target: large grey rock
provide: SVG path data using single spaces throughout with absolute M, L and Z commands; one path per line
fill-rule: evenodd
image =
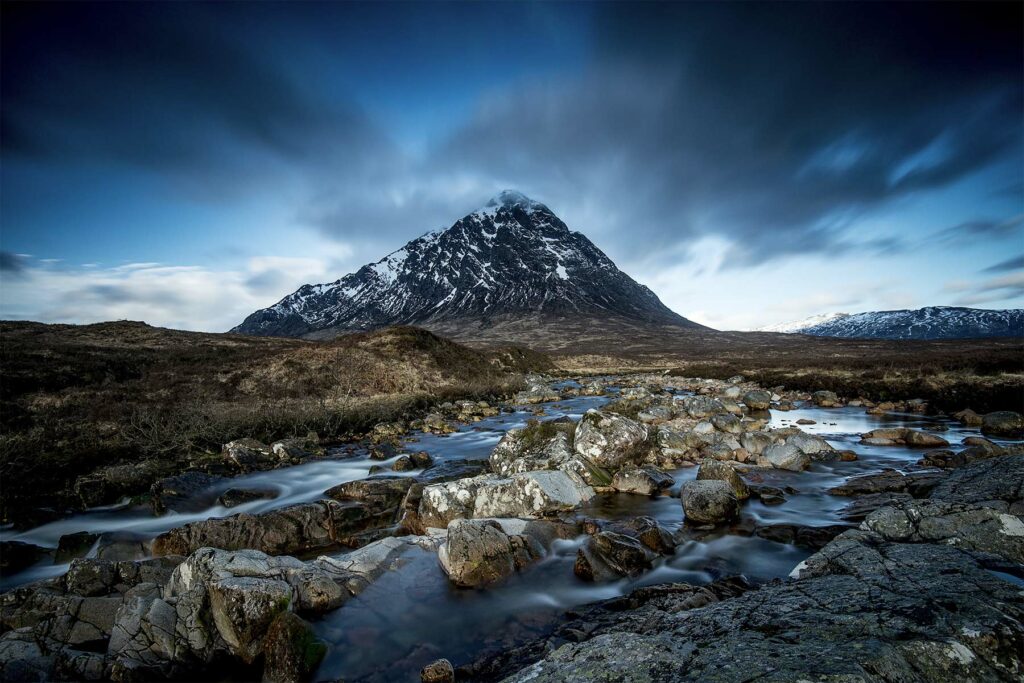
M 764 459 L 774 468 L 795 471 L 801 471 L 807 468 L 810 463 L 810 456 L 800 450 L 798 446 L 790 442 L 786 442 L 781 444 L 774 444 L 765 448 L 763 455 Z
M 504 580 L 541 555 L 541 549 L 529 537 L 519 535 L 511 536 L 505 533 L 498 522 L 491 520 L 478 520 L 456 519 L 449 524 L 447 532 L 447 542 L 439 548 L 438 555 L 440 563 L 451 582 L 460 587 L 482 587 Z
M 750 410 L 769 410 L 771 403 L 771 393 L 763 390 L 752 390 L 743 395 L 742 401 Z
M 934 488 L 929 497 L 941 501 L 984 505 L 1002 512 L 1019 515 L 1024 514 L 1024 455 L 1008 455 L 1000 457 L 974 462 L 954 470 Z
M 637 451 L 648 438 L 648 427 L 616 413 L 604 412 L 592 409 L 583 416 L 577 425 L 574 438 L 574 447 L 576 452 L 598 466 L 614 471 L 626 463 L 635 462 L 645 454 Z
M 699 524 L 717 524 L 734 518 L 738 512 L 738 500 L 730 484 L 725 481 L 714 479 L 689 481 L 683 485 L 680 494 L 683 510 L 687 521 Z
M 696 480 L 720 480 L 727 483 L 738 500 L 745 500 L 750 497 L 750 491 L 748 487 L 733 467 L 723 462 L 708 459 L 701 462 L 696 476 Z
M 445 528 L 452 519 L 491 517 L 538 517 L 574 509 L 595 495 L 592 488 L 575 475 L 557 469 L 516 474 L 507 478 L 487 475 L 431 485 L 424 488 L 419 508 L 419 519 L 425 527 Z
M 657 468 L 649 465 L 640 467 L 632 465 L 627 465 L 616 472 L 611 481 L 611 487 L 620 492 L 652 496 L 660 493 L 670 488 L 674 482 L 672 476 Z
M 714 415 L 728 412 L 722 402 L 717 399 L 706 396 L 685 396 L 678 401 L 682 410 L 687 413 L 690 417 L 697 419 L 705 418 Z
M 210 598 L 210 611 L 218 631 L 228 645 L 232 653 L 249 663 L 262 653 L 264 636 L 276 616 L 291 609 L 292 589 L 288 583 L 275 579 L 248 577 L 231 577 L 212 582 L 208 587 Z
M 571 681 L 834 681 L 873 683 L 898 680 L 943 683 L 952 680 L 993 681 L 1019 679 L 1024 672 L 1024 598 L 1018 586 L 997 576 L 963 551 L 943 545 L 892 543 L 865 531 L 847 531 L 806 562 L 796 581 L 773 584 L 720 601 L 712 587 L 700 589 L 690 586 L 644 588 L 627 597 L 579 610 L 580 616 L 553 636 L 498 656 L 505 669 L 475 668 L 494 677 L 513 671 L 505 681 L 540 683 Z
M 557 469 L 576 474 L 590 485 L 608 486 L 611 476 L 607 470 L 573 450 L 572 443 L 574 424 L 563 423 L 549 429 L 557 430 L 551 437 L 537 439 L 535 433 L 543 428 L 535 424 L 524 429 L 514 429 L 507 431 L 488 458 L 493 472 L 505 476 L 531 471 Z

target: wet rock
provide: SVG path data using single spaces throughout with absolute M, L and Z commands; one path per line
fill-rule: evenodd
M 683 509 L 686 521 L 698 524 L 717 524 L 734 518 L 738 513 L 738 500 L 729 483 L 715 479 L 710 480 L 690 481 L 683 485 L 680 494 Z
M 1024 514 L 1024 455 L 1007 455 L 1001 457 L 977 461 L 954 470 L 932 490 L 929 498 L 940 501 L 984 505 L 1000 511 L 1019 515 Z
M 1017 412 L 1009 411 L 1000 411 L 989 413 L 984 416 L 981 428 L 982 433 L 998 436 L 1013 437 L 1019 437 L 1024 435 L 1024 416 Z
M 806 469 L 810 464 L 810 456 L 801 451 L 795 444 L 787 442 L 780 444 L 774 444 L 765 448 L 762 456 L 769 466 L 776 468 L 794 471 L 801 471 Z
M 104 467 L 90 474 L 79 477 L 74 484 L 74 490 L 84 507 L 94 507 L 114 503 L 124 497 L 141 493 L 147 491 L 156 480 L 165 475 L 172 466 L 170 463 L 157 460 L 144 460 L 136 463 Z
M 99 534 L 84 531 L 70 534 L 66 534 L 60 537 L 54 561 L 57 563 L 63 563 L 70 562 L 73 558 L 83 557 L 90 551 L 99 538 Z
M 227 479 L 227 478 L 198 471 L 190 471 L 162 479 L 153 484 L 150 490 L 151 497 L 150 502 L 155 515 L 160 516 L 170 510 L 182 512 L 201 509 L 209 504 L 208 500 L 199 500 L 197 505 L 196 499 L 213 487 Z
M 504 478 L 494 475 L 487 475 L 430 485 L 424 488 L 419 508 L 419 518 L 424 527 L 445 528 L 451 520 L 459 518 L 506 517 L 536 517 L 571 510 L 594 496 L 594 491 L 579 478 L 558 469 L 523 473 Z
M 317 502 L 300 504 L 269 511 L 257 515 L 242 513 L 224 518 L 213 518 L 183 525 L 158 536 L 154 541 L 152 549 L 155 555 L 187 555 L 203 547 L 212 547 L 227 550 L 254 549 L 270 554 L 280 555 L 295 554 L 342 544 L 352 545 L 359 544 L 363 534 L 393 525 L 398 508 L 381 510 L 374 502 L 321 500 Z
M 1013 562 L 1024 563 L 1024 521 L 1018 516 L 1008 514 L 983 506 L 927 500 L 908 500 L 878 509 L 867 516 L 861 526 L 891 541 L 921 543 L 943 543 L 962 548 L 994 554 Z
M 816 421 L 811 419 L 805 418 L 801 418 L 796 421 L 796 424 L 801 425 L 812 425 L 816 424 Z
M 941 437 L 930 433 L 908 428 L 890 428 L 873 430 L 862 435 L 861 443 L 872 445 L 904 445 L 912 447 L 923 447 L 936 448 L 949 446 L 948 442 Z
M 591 409 L 581 419 L 577 425 L 574 437 L 574 448 L 577 453 L 600 467 L 615 470 L 627 463 L 636 461 L 639 455 L 637 450 L 647 440 L 649 432 L 646 426 L 618 414 Z
M 758 485 L 748 487 L 751 493 L 756 496 L 764 505 L 778 505 L 784 503 L 786 499 L 784 490 L 780 488 L 771 486 Z
M 842 402 L 834 391 L 823 390 L 815 391 L 811 396 L 811 400 L 814 405 L 821 407 L 838 407 L 842 406 Z
M 752 390 L 743 395 L 743 403 L 752 410 L 768 410 L 771 405 L 771 394 L 763 390 Z
M 648 465 L 640 467 L 632 465 L 627 465 L 615 473 L 610 486 L 620 492 L 652 496 L 657 495 L 671 487 L 674 482 L 673 477 L 656 467 Z
M 906 492 L 915 497 L 924 497 L 946 477 L 946 473 L 936 470 L 927 470 L 915 471 L 905 474 L 893 469 L 886 469 L 879 473 L 869 474 L 851 478 L 839 486 L 833 487 L 828 491 L 831 495 L 850 496 L 891 492 Z
M 1019 647 L 1024 600 L 1018 586 L 997 577 L 964 552 L 943 545 L 891 543 L 869 532 L 847 531 L 802 565 L 796 581 L 776 583 L 720 601 L 713 595 L 696 610 L 680 615 L 689 605 L 668 601 L 668 594 L 652 600 L 631 596 L 581 610 L 588 627 L 577 637 L 551 641 L 545 638 L 497 658 L 510 668 L 491 672 L 513 683 L 547 683 L 584 680 L 719 681 L 736 682 L 757 679 L 784 681 L 809 680 L 851 681 L 902 680 L 927 681 L 1014 679 L 1024 670 L 1024 655 Z M 698 589 L 687 586 L 687 600 L 698 597 Z M 641 591 L 666 591 L 660 586 Z
M 281 464 L 297 464 L 324 454 L 324 450 L 320 445 L 320 440 L 316 432 L 311 432 L 304 438 L 290 438 L 277 441 L 271 444 L 271 450 Z
M 375 424 L 369 435 L 370 441 L 375 444 L 379 444 L 388 443 L 395 446 L 407 431 L 407 426 L 404 422 L 398 421 L 381 423 Z
M 310 679 L 326 653 L 327 647 L 315 634 L 311 626 L 304 620 L 291 612 L 284 612 L 277 615 L 267 630 L 264 646 L 264 659 L 263 682 L 268 683 L 301 683 Z
M 212 582 L 208 587 L 210 598 L 210 610 L 218 631 L 234 654 L 250 664 L 262 651 L 264 637 L 270 625 L 278 615 L 289 610 L 292 596 L 291 586 L 282 580 L 248 577 L 233 577 Z
M 449 660 L 445 659 L 439 659 L 425 666 L 420 673 L 420 677 L 421 683 L 454 683 L 455 679 L 455 672 L 453 666 Z
M 230 463 L 242 473 L 268 470 L 278 465 L 278 458 L 273 453 L 270 446 L 255 439 L 246 438 L 229 442 L 223 445 L 222 454 L 225 460 Z
M 573 572 L 582 579 L 590 581 L 604 581 L 638 574 L 650 568 L 657 554 L 641 543 L 638 539 L 612 531 L 602 531 L 588 538 L 578 553 Z
M 46 558 L 53 551 L 33 544 L 20 541 L 0 541 L 0 573 L 7 575 L 15 573 L 27 568 Z
M 221 506 L 229 508 L 234 507 L 258 500 L 270 500 L 275 498 L 279 495 L 276 491 L 263 489 L 250 489 L 236 488 L 232 487 L 224 491 L 219 497 L 217 501 Z
M 447 541 L 437 552 L 442 568 L 456 586 L 477 588 L 503 581 L 520 569 L 539 557 L 542 551 L 529 537 L 519 535 L 511 536 L 505 533 L 499 523 L 493 520 L 476 520 L 458 519 L 452 521 L 447 530 Z
M 983 417 L 969 408 L 952 414 L 952 417 L 957 420 L 962 424 L 966 426 L 973 426 L 980 427 L 983 423 Z
M 809 526 L 794 524 L 773 524 L 757 526 L 754 531 L 754 535 L 772 541 L 817 550 L 821 549 L 839 535 L 853 527 L 846 525 Z
M 540 423 L 534 422 L 523 429 L 514 429 L 507 431 L 490 455 L 489 460 L 492 471 L 504 476 L 531 471 L 557 469 L 576 474 L 590 485 L 605 486 L 610 483 L 611 475 L 607 470 L 586 457 L 575 452 L 572 444 L 575 426 L 570 422 L 556 422 Z
M 708 459 L 701 462 L 696 476 L 696 480 L 718 480 L 726 482 L 738 500 L 745 500 L 750 497 L 750 491 L 747 485 L 741 478 L 733 467 L 723 462 Z
M 903 501 L 912 500 L 912 496 L 904 492 L 882 492 L 878 493 L 870 493 L 859 495 L 839 512 L 839 516 L 846 521 L 859 522 L 866 518 L 869 514 L 882 507 L 894 505 Z
M 9 681 L 34 681 L 43 682 L 52 680 L 56 657 L 52 654 L 44 653 L 37 642 L 32 628 L 27 627 L 10 631 L 0 636 L 0 680 Z
M 416 477 L 416 481 L 429 484 L 477 476 L 487 471 L 487 462 L 479 460 L 453 459 L 435 463 L 431 465 Z

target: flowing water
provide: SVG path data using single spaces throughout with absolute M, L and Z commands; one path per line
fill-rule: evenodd
M 501 585 L 478 591 L 453 588 L 439 567 L 436 554 L 414 547 L 405 553 L 399 570 L 387 572 L 359 596 L 313 624 L 330 648 L 316 679 L 356 681 L 416 680 L 420 667 L 441 656 L 460 663 L 545 633 L 567 609 L 626 593 L 637 586 L 676 581 L 703 584 L 724 576 L 741 574 L 754 583 L 784 577 L 811 553 L 807 550 L 734 531 L 745 526 L 786 523 L 820 527 L 843 522 L 838 513 L 852 499 L 828 495 L 827 490 L 852 476 L 915 465 L 921 454 L 921 449 L 861 445 L 860 434 L 877 428 L 903 426 L 938 431 L 954 446 L 978 432 L 943 418 L 908 415 L 873 416 L 856 407 L 825 409 L 806 407 L 788 412 L 772 411 L 771 427 L 791 426 L 804 417 L 816 422 L 799 428 L 825 438 L 836 448 L 857 451 L 857 462 L 817 462 L 801 474 L 779 470 L 757 471 L 744 475 L 748 482 L 790 489 L 783 504 L 768 507 L 754 498 L 743 504 L 740 524 L 679 545 L 674 555 L 657 561 L 653 569 L 638 578 L 603 584 L 584 583 L 573 575 L 573 565 L 581 539 L 557 542 L 545 558 Z M 342 482 L 365 478 L 371 466 L 389 462 L 370 459 L 364 450 L 347 453 L 337 450 L 334 458 L 234 478 L 206 491 L 185 510 L 154 518 L 148 508 L 125 505 L 87 511 L 25 531 L 2 530 L 0 539 L 25 541 L 53 549 L 62 535 L 77 532 L 115 532 L 148 539 L 183 523 L 243 512 L 255 513 L 320 498 L 325 490 Z M 486 459 L 506 429 L 523 426 L 533 415 L 526 409 L 465 425 L 453 435 L 424 434 L 407 440 L 408 450 L 426 450 L 438 464 L 451 459 Z M 648 515 L 673 532 L 683 525 L 679 498 L 608 494 L 597 496 L 580 513 L 609 520 Z M 610 401 L 610 397 L 581 397 L 544 405 L 546 419 L 565 415 L 577 420 L 585 411 Z M 279 496 L 227 509 L 215 503 L 217 496 L 229 487 L 275 490 Z M 3 580 L 0 590 L 65 572 L 68 566 L 43 563 Z M 672 472 L 678 486 L 697 475 L 695 466 Z

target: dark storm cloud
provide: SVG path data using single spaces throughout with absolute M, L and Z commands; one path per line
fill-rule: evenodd
M 0 273 L 4 273 L 8 275 L 21 275 L 26 270 L 27 266 L 26 259 L 20 255 L 5 251 L 0 251 Z
M 322 171 L 324 162 L 359 164 L 386 142 L 361 113 L 347 102 L 325 99 L 274 64 L 271 50 L 235 30 L 230 16 L 214 7 L 183 3 L 149 3 L 89 4 L 36 3 L 5 6 L 3 27 L 3 71 L 2 151 L 7 158 L 27 158 L 53 163 L 114 161 L 184 178 L 199 186 L 216 181 L 219 189 L 245 183 L 276 159 L 309 164 Z
M 1024 254 L 1016 256 L 992 265 L 982 270 L 982 272 L 991 273 L 995 273 L 1019 270 L 1024 270 Z
M 555 196 L 597 195 L 614 217 L 610 229 L 625 232 L 623 243 L 641 252 L 712 232 L 733 239 L 732 263 L 753 263 L 791 252 L 826 251 L 851 242 L 848 229 L 859 217 L 913 193 L 941 187 L 1021 151 L 1021 5 L 1012 2 L 995 5 L 806 3 L 694 3 L 676 5 L 611 5 L 595 37 L 601 53 L 583 82 L 549 82 L 491 100 L 446 149 L 447 161 L 457 167 L 488 167 L 497 177 L 525 177 Z

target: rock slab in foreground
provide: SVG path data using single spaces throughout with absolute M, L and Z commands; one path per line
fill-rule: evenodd
M 538 662 L 511 675 L 505 681 L 541 683 L 577 681 L 750 681 L 826 680 L 831 681 L 1011 681 L 1024 676 L 1024 595 L 1019 587 L 987 570 L 980 562 L 960 550 L 944 545 L 891 543 L 868 531 L 847 531 L 806 562 L 797 581 L 772 585 L 693 611 L 662 609 L 656 604 L 622 612 L 589 632 L 586 642 L 563 644 Z

